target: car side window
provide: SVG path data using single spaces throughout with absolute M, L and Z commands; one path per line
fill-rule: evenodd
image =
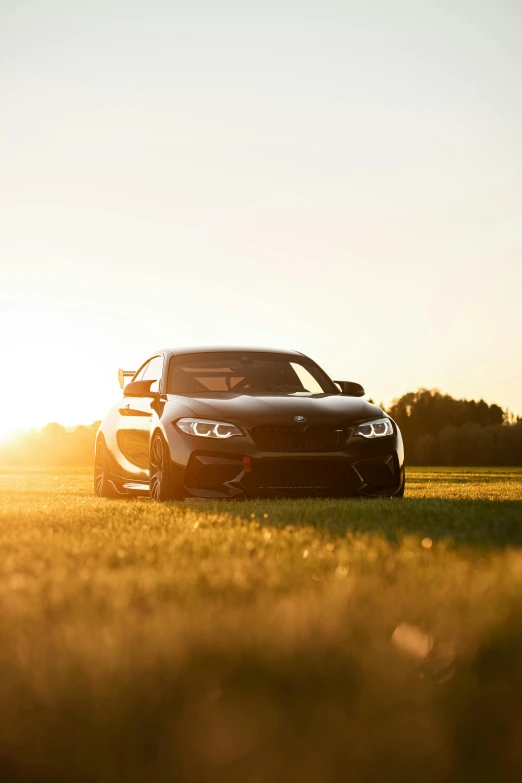
M 150 360 L 144 369 L 144 371 L 139 380 L 151 380 L 155 381 L 151 385 L 150 390 L 153 392 L 159 392 L 159 384 L 162 376 L 163 368 L 163 356 L 156 356 Z

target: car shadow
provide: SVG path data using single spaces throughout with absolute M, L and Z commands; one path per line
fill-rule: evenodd
M 398 543 L 406 536 L 412 535 L 437 541 L 444 540 L 453 545 L 487 549 L 522 546 L 522 502 L 517 500 L 501 500 L 428 497 L 430 498 L 376 499 L 301 498 L 206 501 L 198 500 L 189 501 L 190 508 L 212 513 L 230 515 L 245 522 L 278 528 L 310 528 L 321 531 L 327 536 L 345 536 L 349 534 L 375 534 L 385 537 L 388 541 Z

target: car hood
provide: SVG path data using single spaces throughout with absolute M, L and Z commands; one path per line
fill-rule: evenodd
M 274 395 L 263 395 L 255 396 L 231 393 L 218 396 L 179 396 L 169 395 L 169 400 L 177 402 L 190 409 L 195 417 L 250 424 L 293 424 L 295 416 L 304 416 L 307 424 L 314 423 L 349 423 L 383 415 L 381 408 L 362 399 L 347 396 L 322 394 L 307 397 Z

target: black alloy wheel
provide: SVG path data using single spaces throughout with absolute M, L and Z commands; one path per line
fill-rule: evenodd
M 94 494 L 99 497 L 112 498 L 119 496 L 112 482 L 108 467 L 108 457 L 107 448 L 103 437 L 100 436 L 96 444 L 94 470 Z
M 153 438 L 151 445 L 150 464 L 150 473 L 149 494 L 151 499 L 159 502 L 181 497 L 181 492 L 176 488 L 173 476 L 172 465 L 168 447 L 164 439 L 161 434 L 156 433 Z

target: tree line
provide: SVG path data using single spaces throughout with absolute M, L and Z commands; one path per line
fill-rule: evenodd
M 49 423 L 40 430 L 24 433 L 15 439 L 4 444 L 0 444 L 0 464 L 47 466 L 72 466 L 77 467 L 93 465 L 95 438 L 100 422 L 98 421 L 90 425 L 67 428 L 57 423 Z
M 514 416 L 497 405 L 479 401 L 456 399 L 437 390 L 420 389 L 395 399 L 387 409 L 387 413 L 396 421 L 402 432 L 405 445 L 407 465 L 486 466 L 522 466 L 522 418 Z M 91 466 L 93 462 L 95 436 L 100 422 L 95 422 L 91 425 L 66 428 L 56 423 L 48 424 L 40 430 L 27 433 L 10 442 L 0 445 L 0 464 L 7 465 Z
M 522 466 L 522 418 L 517 417 L 495 404 L 488 404 L 483 400 L 478 401 L 456 399 L 437 390 L 420 389 L 415 392 L 410 392 L 393 401 L 386 411 L 397 423 L 403 435 L 407 465 L 482 466 Z

